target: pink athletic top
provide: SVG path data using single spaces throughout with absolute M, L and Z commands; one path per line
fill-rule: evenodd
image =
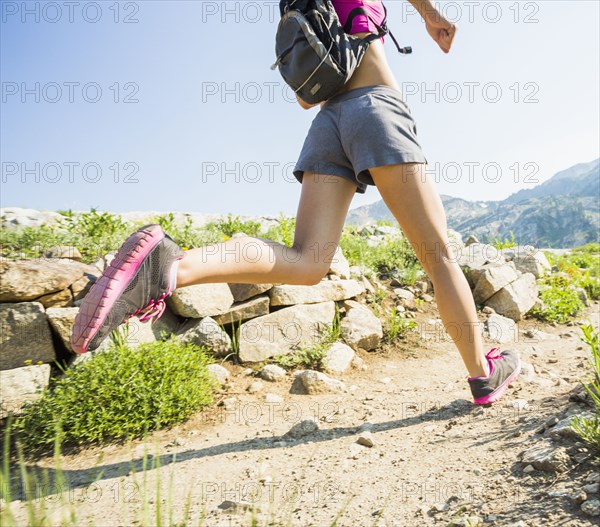
M 383 5 L 380 0 L 373 1 L 361 0 L 332 0 L 332 4 L 338 15 L 341 24 L 344 25 L 350 12 L 357 7 L 362 7 L 367 11 L 376 23 L 380 25 L 385 20 L 385 13 Z M 379 31 L 367 16 L 360 14 L 353 19 L 351 34 L 365 32 L 377 33 Z M 382 42 L 384 40 L 382 36 Z

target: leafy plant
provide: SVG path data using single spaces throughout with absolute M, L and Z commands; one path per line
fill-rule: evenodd
M 292 248 L 294 242 L 296 223 L 296 217 L 288 217 L 280 213 L 278 220 L 278 224 L 269 228 L 264 237 Z
M 386 327 L 384 327 L 384 340 L 388 342 L 392 342 L 398 338 L 403 336 L 411 329 L 417 326 L 417 323 L 413 320 L 405 317 L 403 313 L 395 308 L 392 308 L 391 314 L 386 323 Z
M 551 275 L 544 278 L 540 279 L 540 298 L 543 304 L 543 308 L 532 308 L 529 313 L 533 316 L 543 320 L 564 323 L 576 316 L 585 307 L 577 291 L 569 286 L 571 281 L 560 275 Z
M 596 448 L 600 454 L 600 341 L 598 332 L 594 331 L 593 325 L 589 324 L 580 327 L 583 333 L 582 340 L 587 344 L 590 349 L 592 355 L 591 359 L 592 379 L 588 382 L 582 382 L 585 388 L 591 397 L 595 410 L 595 415 L 590 418 L 585 418 L 577 415 L 573 420 L 571 425 L 574 431 L 588 443 Z
M 335 342 L 341 339 L 340 318 L 339 309 L 336 304 L 334 320 L 331 327 L 326 326 L 316 344 L 309 346 L 304 346 L 291 353 L 283 355 L 278 355 L 274 357 L 274 362 L 280 366 L 290 370 L 302 367 L 317 370 L 323 370 L 325 366 L 323 362 L 328 349 Z
M 510 239 L 505 237 L 503 241 L 498 238 L 493 238 L 490 242 L 489 240 L 489 245 L 493 246 L 499 250 L 506 248 L 514 247 L 517 243 L 515 239 L 514 233 L 511 229 L 509 232 L 510 236 Z
M 261 223 L 251 220 L 247 221 L 241 220 L 240 216 L 233 216 L 232 214 L 228 214 L 227 218 L 218 220 L 209 224 L 209 227 L 213 226 L 215 228 L 227 237 L 232 237 L 235 233 L 242 232 L 249 236 L 257 236 L 261 228 Z
M 214 382 L 207 369 L 209 359 L 205 349 L 191 344 L 182 345 L 175 336 L 166 341 L 142 344 L 132 350 L 124 344 L 112 345 L 106 352 L 98 353 L 77 365 L 66 370 L 63 377 L 55 381 L 53 387 L 44 391 L 40 399 L 25 406 L 22 414 L 15 420 L 15 429 L 19 439 L 30 452 L 51 446 L 55 439 L 55 421 L 60 420 L 65 442 L 75 446 L 137 437 L 146 431 L 181 422 L 211 402 Z

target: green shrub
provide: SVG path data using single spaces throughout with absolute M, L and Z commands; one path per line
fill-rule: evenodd
M 174 337 L 166 341 L 143 344 L 133 349 L 123 346 L 113 345 L 105 352 L 99 353 L 65 371 L 64 376 L 56 381 L 50 389 L 44 391 L 40 399 L 26 406 L 22 415 L 15 420 L 15 428 L 21 441 L 29 451 L 51 446 L 55 439 L 55 420 L 59 420 L 65 444 L 82 445 L 138 437 L 147 431 L 181 422 L 211 402 L 214 382 L 207 370 L 209 359 L 205 350 L 190 344 L 183 345 Z
M 214 225 L 199 229 L 193 227 L 193 223 L 191 217 L 187 216 L 183 226 L 178 224 L 173 213 L 156 216 L 151 219 L 151 222 L 158 223 L 169 236 L 181 247 L 185 250 L 193 248 L 198 248 L 210 244 L 221 242 L 224 240 L 224 236 Z
M 583 383 L 593 402 L 595 410 L 595 415 L 591 418 L 576 417 L 572 423 L 572 428 L 588 443 L 596 448 L 600 453 L 600 349 L 599 334 L 593 328 L 592 324 L 587 324 L 581 327 L 584 342 L 589 346 L 592 355 L 591 359 L 592 379 L 587 383 Z
M 420 269 L 420 264 L 414 250 L 404 236 L 389 236 L 383 241 L 374 246 L 369 246 L 368 239 L 358 234 L 354 228 L 349 227 L 342 232 L 339 244 L 350 265 L 364 265 L 379 274 L 397 274 L 409 269 Z M 410 276 L 416 276 L 416 272 L 406 273 Z
M 230 237 L 234 234 L 240 232 L 244 233 L 249 236 L 258 236 L 262 225 L 258 222 L 252 220 L 248 221 L 241 220 L 239 216 L 234 216 L 229 213 L 226 219 L 220 219 L 209 223 L 204 227 L 208 229 L 213 228 L 221 232 L 224 236 Z
M 509 232 L 510 236 L 510 239 L 504 237 L 504 240 L 500 240 L 499 238 L 494 238 L 489 241 L 489 245 L 493 246 L 499 250 L 506 248 L 514 247 L 517 243 L 515 239 L 514 233 L 511 229 Z
M 317 343 L 310 346 L 301 347 L 297 350 L 285 355 L 278 355 L 274 357 L 274 362 L 285 369 L 292 370 L 301 367 L 320 371 L 324 369 L 324 365 L 323 361 L 328 348 L 335 342 L 341 340 L 340 319 L 339 309 L 336 304 L 334 320 L 332 326 L 325 329 Z
M 417 323 L 413 320 L 405 317 L 403 313 L 394 308 L 393 308 L 390 316 L 386 321 L 384 328 L 384 340 L 388 342 L 392 342 L 398 338 L 404 336 L 411 329 L 417 326 Z
M 296 222 L 296 217 L 287 217 L 280 213 L 278 220 L 278 225 L 270 227 L 265 234 L 265 238 L 285 245 L 289 247 L 293 245 L 294 241 Z
M 577 291 L 570 287 L 571 281 L 561 276 L 551 275 L 540 280 L 540 298 L 543 303 L 543 308 L 534 308 L 528 313 L 542 320 L 564 323 L 568 321 L 579 314 L 585 307 Z

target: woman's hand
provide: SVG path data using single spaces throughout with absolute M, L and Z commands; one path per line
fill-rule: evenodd
M 457 29 L 456 25 L 450 22 L 446 19 L 436 10 L 434 13 L 428 13 L 425 17 L 426 30 L 433 39 L 437 43 L 444 53 L 449 53 Z
M 311 104 L 306 102 L 299 97 L 297 93 L 296 92 L 296 97 L 298 102 L 303 109 L 309 109 L 317 105 L 318 104 Z

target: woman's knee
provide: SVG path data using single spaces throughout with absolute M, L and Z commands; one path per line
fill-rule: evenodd
M 316 285 L 325 277 L 330 267 L 330 265 L 325 254 L 322 258 L 318 258 L 315 251 L 305 250 L 298 246 L 294 246 L 295 261 L 292 267 L 292 274 L 288 279 L 288 283 L 298 285 Z

